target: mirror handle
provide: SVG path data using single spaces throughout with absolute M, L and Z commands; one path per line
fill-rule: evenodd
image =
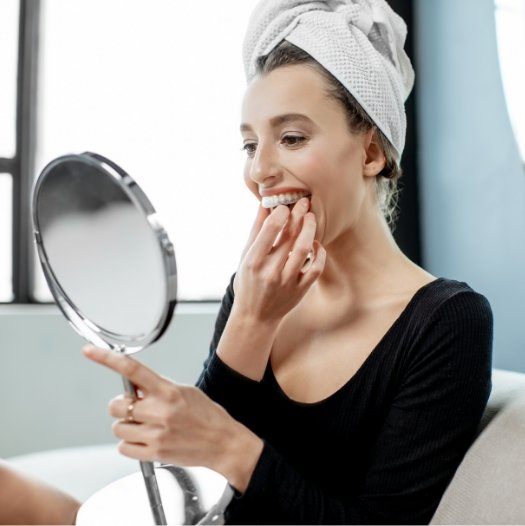
M 140 461 L 140 466 L 143 476 L 153 517 L 156 525 L 167 525 L 157 481 L 155 474 L 153 462 L 145 461 Z M 138 399 L 137 387 L 126 377 L 122 376 L 125 392 L 134 400 Z

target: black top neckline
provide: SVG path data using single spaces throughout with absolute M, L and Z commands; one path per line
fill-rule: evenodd
M 338 398 L 340 394 L 348 389 L 364 372 L 375 357 L 381 350 L 391 334 L 404 319 L 423 292 L 432 286 L 444 280 L 444 277 L 439 277 L 434 280 L 422 286 L 416 291 L 403 310 L 379 341 L 355 373 L 339 388 L 335 392 L 320 400 L 315 402 L 303 402 L 292 399 L 283 391 L 275 376 L 269 359 L 268 361 L 264 377 L 264 379 L 272 384 L 280 399 L 287 403 L 296 407 L 305 407 L 305 408 L 322 406 Z

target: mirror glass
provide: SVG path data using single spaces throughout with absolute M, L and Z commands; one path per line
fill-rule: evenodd
M 80 318 L 83 324 L 81 331 L 85 337 L 87 328 L 102 336 L 106 342 L 137 349 L 145 344 L 149 337 L 165 323 L 164 318 L 173 294 L 169 286 L 170 261 L 166 261 L 167 256 L 173 259 L 173 247 L 157 223 L 154 210 L 136 184 L 127 174 L 118 172 L 109 163 L 88 155 L 72 156 L 58 158 L 45 168 L 35 188 L 34 203 L 35 230 L 44 272 L 58 304 L 64 309 L 64 297 L 67 301 L 66 310 L 74 309 L 75 313 L 65 312 L 66 316 L 77 326 Z M 89 337 L 93 344 L 101 344 Z

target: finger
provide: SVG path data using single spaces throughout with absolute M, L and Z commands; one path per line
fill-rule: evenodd
M 155 458 L 152 448 L 142 444 L 135 444 L 123 441 L 121 441 L 118 446 L 118 449 L 121 454 L 130 458 L 142 461 L 159 461 L 162 459 Z
M 271 213 L 271 209 L 264 208 L 260 202 L 259 205 L 255 221 L 252 227 L 249 235 L 248 240 L 242 253 L 241 262 L 246 253 L 249 249 L 257 237 L 263 225 L 265 220 Z
M 155 438 L 159 434 L 158 431 L 160 428 L 148 425 L 140 424 L 135 424 L 124 422 L 117 420 L 112 425 L 112 431 L 115 436 L 126 442 L 147 445 L 152 445 Z
M 308 211 L 310 205 L 308 197 L 305 197 L 298 200 L 293 206 L 291 212 L 290 217 L 283 230 L 282 236 L 281 238 L 283 242 L 294 241 L 300 232 L 304 217 Z
M 310 266 L 305 272 L 301 272 L 299 280 L 299 286 L 308 289 L 311 285 L 323 272 L 326 261 L 326 250 L 318 241 L 314 241 L 314 257 L 313 261 Z
M 111 400 L 108 406 L 109 413 L 112 417 L 127 421 L 130 415 L 135 423 L 143 423 L 147 421 L 147 412 L 142 408 L 143 401 L 141 398 L 134 400 L 128 396 L 121 395 Z M 130 407 L 132 408 L 130 412 Z
M 294 243 L 293 249 L 287 260 L 282 273 L 284 281 L 287 281 L 298 275 L 309 253 L 312 249 L 317 225 L 314 214 L 309 212 L 304 216 L 302 228 Z
M 303 219 L 309 208 L 309 202 L 308 198 L 301 198 L 293 207 L 289 219 L 286 224 L 279 239 L 278 243 L 272 248 L 272 253 L 277 253 L 277 268 L 281 271 L 289 256 L 290 251 L 302 229 Z
M 119 373 L 147 392 L 159 391 L 161 384 L 165 381 L 156 372 L 144 365 L 128 356 L 113 351 L 109 351 L 88 345 L 82 349 L 85 356 L 92 360 L 105 366 Z
M 138 400 L 133 403 L 132 417 L 134 422 L 155 425 L 159 425 L 165 423 L 165 415 L 162 411 L 162 404 L 160 404 L 158 398 L 153 398 L 147 397 Z M 132 400 L 123 396 L 112 399 L 108 405 L 109 413 L 112 417 L 126 421 L 129 414 L 128 408 Z
M 258 235 L 249 249 L 246 254 L 246 258 L 255 258 L 268 255 L 272 249 L 273 244 L 277 236 L 284 226 L 290 214 L 288 207 L 284 205 L 278 205 L 266 218 Z

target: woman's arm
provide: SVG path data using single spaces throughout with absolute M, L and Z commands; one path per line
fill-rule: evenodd
M 271 214 L 260 205 L 258 214 L 233 281 L 237 282 L 235 300 L 216 352 L 222 362 L 251 380 L 260 381 L 264 376 L 272 345 L 279 325 L 284 316 L 294 308 L 323 271 L 326 259 L 326 250 L 314 238 L 317 224 L 314 213 L 308 212 L 309 200 L 304 198 L 298 201 L 290 214 L 287 207 L 279 204 Z M 306 258 L 313 249 L 313 262 L 305 272 L 301 271 Z M 279 235 L 279 242 L 274 244 Z
M 12 468 L 5 462 L 0 460 L 0 524 L 74 524 L 80 503 L 70 496 L 42 482 L 27 476 Z
M 219 342 L 216 352 L 223 362 L 244 376 L 258 382 L 263 378 L 269 358 L 272 345 L 275 339 L 278 326 L 278 323 L 273 322 L 266 324 L 247 318 L 243 313 L 236 310 L 234 306 L 226 324 L 223 334 Z
M 245 414 L 247 404 L 251 409 L 249 421 L 244 418 L 246 424 L 252 429 L 256 428 L 257 420 L 261 402 L 260 395 L 260 384 L 257 380 L 250 378 L 237 369 L 235 361 L 226 364 L 227 358 L 220 357 L 216 351 L 219 346 L 224 350 L 228 351 L 228 347 L 235 347 L 239 350 L 241 345 L 225 333 L 228 324 L 234 301 L 234 281 L 236 272 L 231 277 L 222 300 L 215 324 L 214 332 L 209 349 L 209 354 L 203 365 L 203 369 L 195 385 L 206 393 L 210 398 L 222 406 L 228 408 L 228 412 L 235 418 Z M 253 354 L 251 350 L 256 348 L 252 337 L 245 338 L 242 349 L 248 357 Z M 227 346 L 222 340 L 223 333 L 228 340 Z M 264 335 L 258 339 L 263 341 L 264 346 Z
M 279 205 L 272 211 L 259 204 L 256 217 L 240 259 L 239 267 L 233 275 L 223 300 L 216 324 L 209 360 L 205 367 L 214 360 L 222 370 L 228 368 L 248 380 L 258 382 L 263 378 L 277 329 L 283 317 L 294 308 L 323 271 L 326 260 L 326 250 L 315 238 L 317 226 L 315 214 L 309 211 L 310 200 L 302 197 L 293 207 L 291 213 L 285 205 Z M 314 255 L 313 262 L 306 271 L 302 271 L 306 258 L 313 251 Z M 235 285 L 236 304 L 232 305 Z M 200 385 L 204 378 L 202 374 L 196 384 Z
M 323 489 L 297 472 L 279 452 L 266 442 L 244 494 L 238 493 L 226 511 L 227 524 L 242 524 L 269 522 L 303 524 L 429 523 L 442 495 L 473 439 L 490 392 L 493 321 L 490 305 L 484 296 L 474 292 L 462 292 L 445 301 L 427 323 L 418 354 L 410 358 L 403 384 L 392 404 L 376 441 L 366 453 L 369 457 L 369 467 L 358 491 L 351 494 L 335 496 L 327 494 Z M 230 391 L 227 380 L 222 390 Z

